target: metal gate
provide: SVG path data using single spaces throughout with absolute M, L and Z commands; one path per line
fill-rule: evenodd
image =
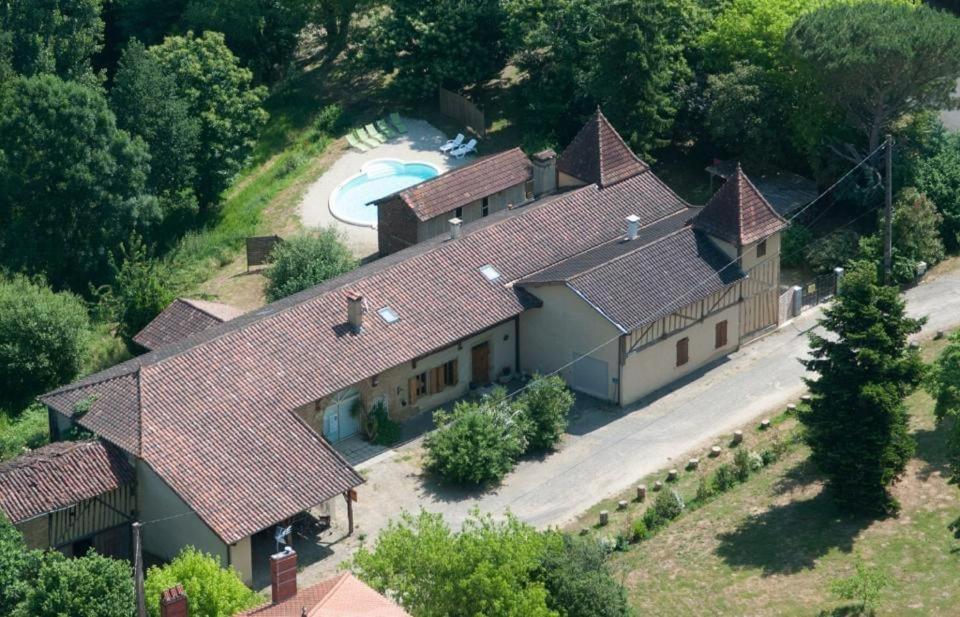
M 835 274 L 830 273 L 823 275 L 819 275 L 802 287 L 802 303 L 803 309 L 809 308 L 815 306 L 828 300 L 834 296 L 836 292 L 836 284 L 837 280 Z

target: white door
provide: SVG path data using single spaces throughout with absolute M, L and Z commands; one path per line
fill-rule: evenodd
M 608 362 L 574 352 L 573 357 L 574 362 L 569 368 L 570 386 L 574 389 L 605 400 L 609 398 L 608 387 Z
M 332 398 L 331 403 L 324 411 L 323 420 L 323 434 L 330 442 L 334 443 L 347 438 L 357 433 L 360 427 L 360 421 L 359 414 L 353 415 L 354 407 L 359 398 L 359 392 L 353 388 L 339 392 Z

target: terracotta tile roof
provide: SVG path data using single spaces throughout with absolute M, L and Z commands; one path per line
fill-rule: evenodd
M 649 170 L 649 166 L 635 155 L 598 108 L 593 117 L 585 124 L 560 156 L 557 163 L 557 170 L 580 180 L 587 184 L 597 184 L 603 188 Z
M 55 442 L 0 464 L 0 509 L 12 523 L 16 523 L 75 504 L 113 490 L 134 481 L 134 470 L 121 450 L 100 440 L 77 442 Z
M 264 606 L 242 614 L 242 617 L 300 617 L 305 614 L 309 617 L 411 617 L 408 613 L 391 600 L 381 595 L 348 572 L 346 572 L 299 591 L 296 596 L 279 604 Z
M 150 351 L 182 339 L 239 316 L 244 311 L 226 304 L 186 298 L 177 298 L 144 328 L 133 337 L 133 341 Z
M 625 333 L 665 316 L 699 299 L 721 290 L 743 278 L 743 271 L 704 235 L 688 227 L 597 267 L 570 278 L 566 284 Z
M 530 297 L 510 282 L 621 235 L 625 215 L 636 214 L 647 223 L 689 207 L 649 171 L 602 191 L 593 185 L 511 211 L 501 211 L 464 228 L 462 238 L 453 241 L 441 236 L 376 261 L 344 275 L 132 360 L 42 397 L 43 402 L 70 416 L 74 398 L 100 392 L 105 385 L 123 377 L 140 388 L 129 388 L 126 407 L 108 397 L 97 398 L 79 422 L 85 426 L 95 417 L 102 428 L 109 414 L 119 426 L 140 426 L 142 458 L 227 542 L 235 541 L 362 481 L 336 453 L 290 411 L 408 361 L 443 348 L 523 312 Z M 354 335 L 347 323 L 346 295 L 349 290 L 362 294 L 372 310 L 389 304 L 401 319 L 389 326 L 372 311 L 366 315 L 363 334 Z M 502 277 L 490 283 L 478 271 L 485 264 L 495 265 Z
M 399 196 L 414 212 L 422 222 L 442 214 L 450 212 L 469 203 L 527 181 L 532 178 L 532 165 L 520 148 L 513 149 L 482 158 L 470 164 L 458 168 L 399 192 Z
M 751 244 L 787 227 L 789 223 L 775 211 L 738 165 L 735 172 L 713 196 L 693 222 L 696 227 L 710 234 L 739 246 Z

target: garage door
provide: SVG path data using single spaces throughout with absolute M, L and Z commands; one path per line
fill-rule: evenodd
M 569 368 L 569 385 L 574 389 L 602 399 L 608 399 L 608 363 L 589 356 L 573 353 L 574 362 Z
M 324 412 L 323 421 L 323 434 L 330 442 L 334 443 L 356 434 L 359 430 L 360 423 L 359 414 L 354 417 L 353 409 L 359 398 L 359 392 L 354 389 L 342 391 L 336 394 Z

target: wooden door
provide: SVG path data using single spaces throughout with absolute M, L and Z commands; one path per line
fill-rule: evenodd
M 490 349 L 488 341 L 472 347 L 472 381 L 477 384 L 481 385 L 489 383 L 490 379 Z

